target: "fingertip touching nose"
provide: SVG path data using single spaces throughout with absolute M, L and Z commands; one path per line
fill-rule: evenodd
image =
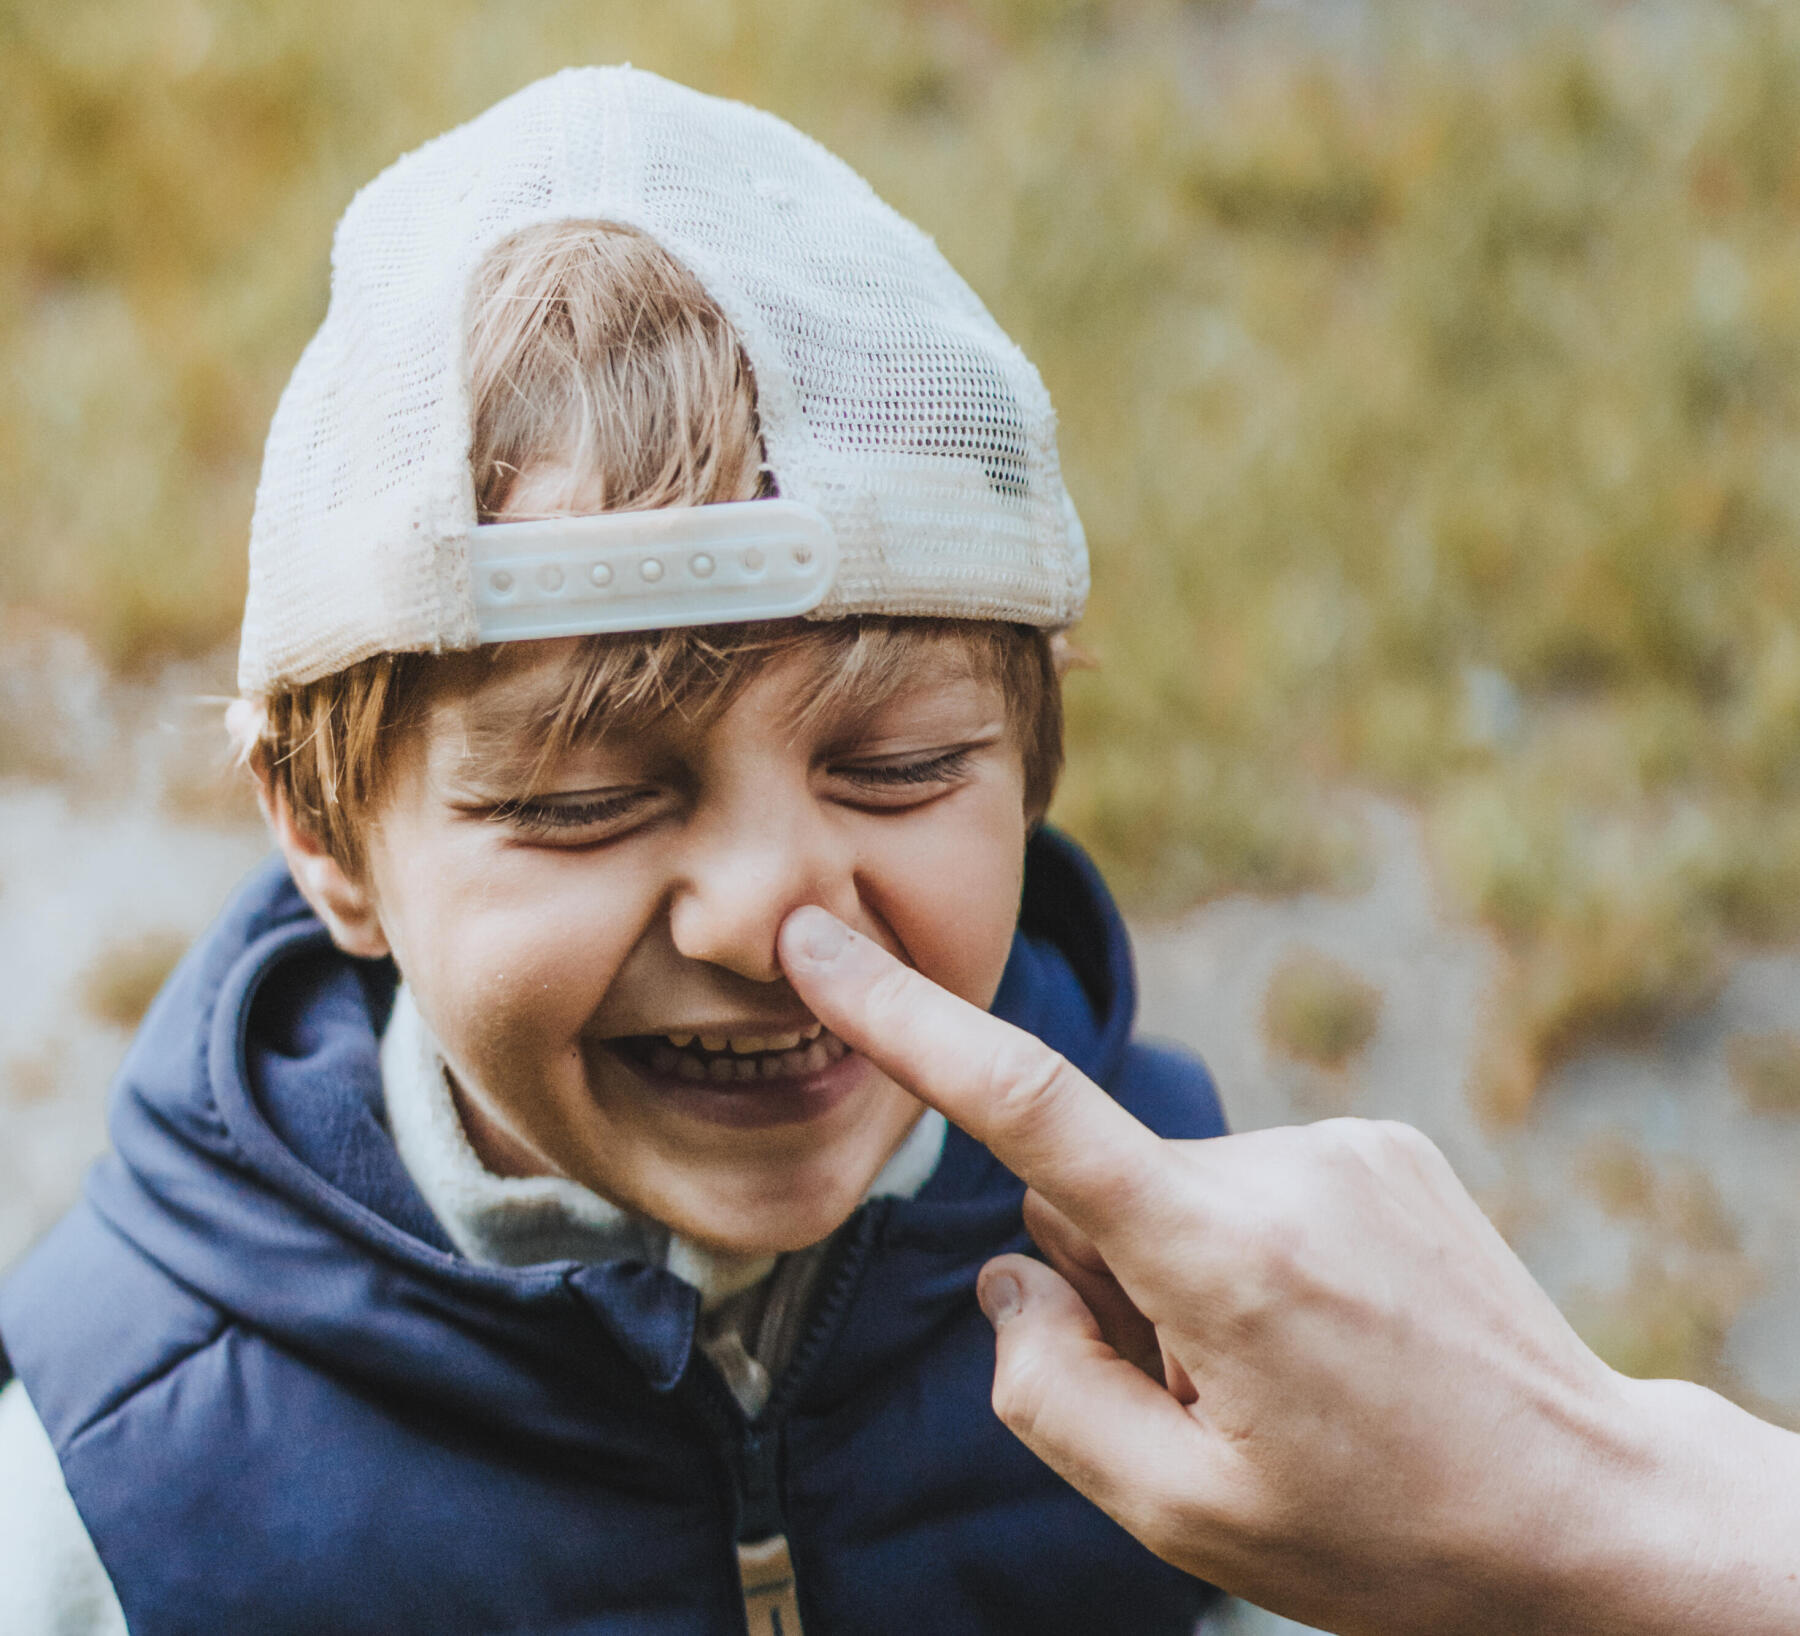
M 775 982 L 785 977 L 777 953 L 781 925 L 793 910 L 807 904 L 822 906 L 854 924 L 859 896 L 853 864 L 828 847 L 806 844 L 805 837 L 776 835 L 706 848 L 691 859 L 672 898 L 669 913 L 671 934 L 677 951 L 686 958 L 715 965 L 754 982 Z

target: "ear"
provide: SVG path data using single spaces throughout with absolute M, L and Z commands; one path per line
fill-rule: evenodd
M 346 953 L 360 958 L 380 958 L 392 953 L 379 916 L 374 895 L 366 879 L 353 875 L 309 833 L 298 825 L 280 791 L 272 785 L 260 757 L 251 758 L 257 782 L 259 804 L 283 855 L 296 886 L 330 933 L 335 944 Z

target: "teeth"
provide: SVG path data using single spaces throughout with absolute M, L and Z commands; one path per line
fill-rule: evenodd
M 669 1033 L 660 1037 L 652 1049 L 652 1061 L 658 1072 L 677 1072 L 688 1078 L 729 1078 L 776 1077 L 814 1071 L 842 1052 L 821 1059 L 819 1053 L 839 1044 L 816 1020 L 803 1029 L 765 1035 L 740 1035 Z M 729 1051 L 738 1060 L 724 1072 L 720 1064 L 698 1064 L 691 1056 L 678 1066 L 677 1054 L 692 1047 L 717 1057 Z M 743 1060 L 757 1057 L 758 1062 Z
M 675 1048 L 673 1041 L 684 1038 L 693 1041 L 695 1036 L 670 1035 L 656 1040 L 649 1048 L 648 1063 L 653 1072 L 692 1082 L 723 1086 L 759 1081 L 797 1080 L 820 1072 L 850 1054 L 848 1045 L 820 1027 L 813 1030 L 809 1040 L 804 1033 L 763 1037 L 730 1037 L 731 1053 L 713 1047 L 706 1061 L 697 1052 Z M 697 1043 L 705 1049 L 705 1035 Z

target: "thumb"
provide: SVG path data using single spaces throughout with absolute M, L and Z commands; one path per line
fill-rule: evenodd
M 1094 1316 L 1070 1284 L 1047 1266 L 1018 1254 L 988 1262 L 978 1284 L 978 1298 L 997 1331 L 993 1408 L 1004 1424 L 1053 1469 L 1158 1555 L 1190 1572 L 1205 1574 L 1204 1520 L 1224 1452 L 1208 1428 L 1156 1382 L 1107 1343 Z

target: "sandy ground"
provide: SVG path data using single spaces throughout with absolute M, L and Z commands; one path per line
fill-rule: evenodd
M 1593 1053 L 1560 1070 L 1542 1089 L 1529 1124 L 1506 1132 L 1485 1128 L 1466 1094 L 1502 957 L 1483 931 L 1445 917 L 1434 894 L 1419 825 L 1406 810 L 1353 796 L 1369 828 L 1373 880 L 1360 895 L 1218 900 L 1177 921 L 1135 927 L 1146 1030 L 1195 1047 L 1212 1065 L 1234 1124 L 1243 1129 L 1346 1112 L 1409 1119 L 1436 1139 L 1554 1296 L 1592 1333 L 1629 1332 L 1647 1305 L 1717 1329 L 1714 1368 L 1743 1399 L 1800 1422 L 1800 1119 L 1752 1115 L 1733 1088 L 1725 1056 L 1732 1036 L 1793 1027 L 1800 1014 L 1800 953 L 1745 960 L 1714 1007 L 1647 1051 Z M 54 633 L 14 633 L 0 683 L 6 751 L 0 775 L 0 981 L 11 1002 L 0 1013 L 0 1269 L 15 1259 L 73 1198 L 83 1169 L 103 1147 L 106 1086 L 128 1042 L 128 1030 L 96 1019 L 95 981 L 143 941 L 192 939 L 267 847 L 258 825 L 211 790 L 217 710 L 195 703 L 220 667 L 172 673 L 154 687 L 125 691 L 100 682 L 78 647 Z M 1379 1022 L 1365 1047 L 1335 1073 L 1290 1060 L 1272 1046 L 1260 1021 L 1270 976 L 1299 950 L 1334 956 L 1380 990 Z M 1299 1628 L 1238 1607 L 1221 1628 L 1252 1636 Z

